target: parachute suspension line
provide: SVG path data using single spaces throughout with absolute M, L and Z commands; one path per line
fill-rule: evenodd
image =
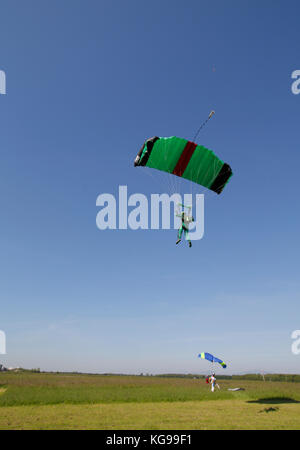
M 198 135 L 202 129 L 213 116 L 216 113 L 214 112 L 216 111 L 212 110 L 209 115 L 207 119 L 201 124 L 196 133 L 192 141 L 195 142 L 196 142 L 196 139 Z

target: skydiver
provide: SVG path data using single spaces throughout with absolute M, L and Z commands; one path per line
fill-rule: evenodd
M 220 391 L 220 388 L 218 384 L 219 383 L 216 383 L 215 373 L 214 372 L 210 378 L 211 388 L 211 390 L 213 393 L 216 385 Z
M 191 241 L 188 236 L 189 228 L 189 223 L 193 222 L 194 220 L 194 218 L 184 212 L 180 213 L 182 214 L 175 214 L 178 215 L 176 216 L 181 218 L 181 226 L 178 231 L 178 239 L 176 243 L 177 244 L 181 241 L 182 233 L 183 231 L 185 236 L 185 237 L 189 244 L 189 247 L 192 247 L 192 245 Z
M 214 392 L 214 390 L 216 382 L 215 374 L 214 372 L 210 378 L 211 387 L 211 391 Z

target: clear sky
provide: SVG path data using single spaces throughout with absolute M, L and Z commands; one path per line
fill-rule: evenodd
M 44 370 L 74 370 L 90 372 L 157 373 L 165 372 L 206 373 L 208 366 L 197 358 L 198 352 L 209 351 L 228 363 L 228 373 L 256 371 L 300 372 L 300 357 L 291 352 L 291 333 L 300 328 L 299 225 L 300 95 L 293 95 L 291 73 L 300 67 L 299 1 L 193 0 L 125 0 L 51 0 L 1 0 L 0 5 L 0 69 L 6 72 L 7 95 L 0 95 L 0 205 L 1 211 L 0 258 L 0 327 L 7 335 L 7 353 L 0 358 L 6 366 L 39 367 Z M 133 160 L 144 139 L 154 135 L 192 138 L 198 126 L 213 108 L 217 113 L 197 141 L 213 150 L 233 167 L 234 175 L 221 196 L 210 194 L 205 196 L 205 236 L 189 249 L 185 242 L 175 247 L 176 231 L 100 231 L 96 226 L 96 197 L 102 193 L 116 193 L 119 185 L 127 185 L 129 193 L 157 193 L 165 191 L 143 168 L 133 168 Z

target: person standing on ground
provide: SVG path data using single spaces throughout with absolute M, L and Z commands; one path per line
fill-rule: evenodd
M 215 374 L 214 372 L 210 378 L 211 390 L 213 393 L 215 389 L 215 386 L 217 386 L 220 391 L 220 388 L 218 384 L 216 383 L 216 379 Z

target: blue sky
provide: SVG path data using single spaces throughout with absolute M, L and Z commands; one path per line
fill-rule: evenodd
M 291 332 L 300 328 L 299 229 L 299 141 L 300 97 L 291 93 L 291 73 L 299 67 L 299 1 L 150 1 L 22 1 L 1 1 L 0 32 L 0 69 L 6 72 L 8 94 L 0 96 L 0 202 L 1 214 L 0 327 L 7 335 L 7 354 L 0 357 L 7 366 L 39 367 L 45 370 L 74 370 L 92 372 L 155 373 L 168 372 L 206 372 L 210 367 L 196 358 L 200 351 L 212 352 L 228 362 L 228 373 L 254 371 L 299 372 L 300 357 L 291 353 Z M 199 137 L 198 142 L 212 149 L 233 167 L 234 176 L 221 196 L 205 193 L 205 236 L 190 249 L 184 244 L 175 247 L 176 231 L 100 231 L 96 226 L 96 197 L 102 193 L 116 193 L 119 185 L 127 185 L 129 194 L 137 192 L 146 194 L 163 192 L 165 187 L 146 174 L 147 169 L 133 168 L 133 160 L 144 139 L 154 135 L 192 138 L 199 125 L 213 108 L 217 113 Z

